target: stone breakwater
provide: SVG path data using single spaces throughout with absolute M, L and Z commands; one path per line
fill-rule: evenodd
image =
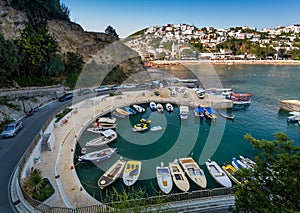
M 286 111 L 299 111 L 300 113 L 300 101 L 298 100 L 281 100 L 280 103 L 280 109 Z
M 184 60 L 164 61 L 158 60 L 156 61 L 151 61 L 144 64 L 147 66 L 153 67 L 166 66 L 186 65 L 187 65 L 210 64 L 215 65 L 221 64 L 219 65 L 234 65 L 243 64 L 252 65 L 256 64 L 261 65 L 261 64 L 270 65 L 300 65 L 300 60 L 250 60 Z

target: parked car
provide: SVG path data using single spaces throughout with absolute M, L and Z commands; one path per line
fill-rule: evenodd
M 103 92 L 111 90 L 106 86 L 100 86 L 94 90 L 97 92 Z
M 121 85 L 117 84 L 113 86 L 112 85 L 111 89 L 114 90 L 122 89 L 124 87 Z
M 79 96 L 91 94 L 93 91 L 90 89 L 83 89 L 79 91 L 78 94 Z
M 59 101 L 63 102 L 69 100 L 71 100 L 73 97 L 73 93 L 67 93 L 65 94 L 59 98 Z
M 3 138 L 8 137 L 12 137 L 16 135 L 23 127 L 23 123 L 20 121 L 18 122 L 13 122 L 9 123 L 6 127 L 2 132 L 1 135 Z
M 123 85 L 123 88 L 129 89 L 137 87 L 133 84 L 125 84 L 127 85 Z

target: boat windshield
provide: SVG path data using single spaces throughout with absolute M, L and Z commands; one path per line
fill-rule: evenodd
M 169 170 L 166 168 L 160 168 L 156 171 L 158 171 L 158 173 L 169 173 Z

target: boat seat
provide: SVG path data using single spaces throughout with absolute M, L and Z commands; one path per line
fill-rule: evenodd
M 217 177 L 225 176 L 224 175 L 224 173 L 215 173 L 214 175 Z

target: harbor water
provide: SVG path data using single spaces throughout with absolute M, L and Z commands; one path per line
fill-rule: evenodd
M 116 130 L 118 134 L 117 140 L 108 145 L 118 148 L 118 153 L 107 160 L 96 164 L 88 163 L 81 163 L 77 164 L 78 158 L 81 154 L 81 149 L 88 140 L 98 136 L 93 133 L 85 131 L 80 138 L 76 150 L 75 162 L 77 174 L 85 190 L 98 200 L 103 201 L 108 194 L 115 189 L 120 192 L 128 189 L 120 178 L 110 186 L 101 191 L 96 184 L 99 178 L 115 161 L 121 157 L 126 160 L 132 159 L 142 161 L 141 175 L 133 188 L 145 190 L 149 196 L 160 194 L 155 175 L 155 168 L 163 162 L 166 166 L 169 162 L 182 157 L 191 156 L 196 160 L 204 171 L 208 181 L 208 188 L 220 187 L 210 176 L 205 166 L 205 160 L 210 159 L 214 160 L 221 165 L 225 163 L 230 163 L 232 158 L 241 155 L 252 158 L 257 153 L 243 137 L 247 132 L 258 139 L 265 139 L 272 140 L 275 132 L 284 132 L 299 145 L 300 141 L 300 126 L 286 122 L 287 112 L 279 111 L 279 101 L 285 99 L 300 99 L 300 66 L 237 65 L 232 66 L 224 65 L 210 66 L 210 74 L 207 74 L 207 68 L 193 66 L 186 67 L 172 67 L 148 70 L 151 72 L 163 73 L 159 78 L 165 78 L 169 75 L 179 78 L 199 78 L 202 85 L 209 85 L 209 80 L 215 77 L 213 85 L 231 88 L 237 93 L 253 93 L 251 105 L 246 108 L 229 110 L 236 118 L 232 121 L 219 116 L 216 121 L 202 120 L 194 116 L 193 108 L 190 108 L 188 120 L 181 120 L 179 116 L 179 109 L 176 105 L 172 113 L 165 112 L 161 113 L 151 111 L 148 104 L 143 105 L 146 109 L 146 113 L 139 113 L 117 121 L 118 125 Z M 147 118 L 151 120 L 151 126 L 159 125 L 164 129 L 157 131 L 133 132 L 132 127 L 142 118 Z M 191 187 L 190 191 L 201 189 L 190 181 Z M 172 192 L 180 192 L 174 185 Z

